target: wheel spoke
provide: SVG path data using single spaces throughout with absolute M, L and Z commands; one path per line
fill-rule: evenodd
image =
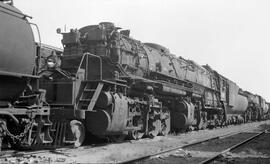
M 169 124 L 171 124 L 171 120 L 170 113 L 168 110 L 166 110 L 162 112 L 162 117 L 163 119 L 161 121 L 161 135 L 165 136 L 166 135 L 170 132 L 171 125 Z
M 148 121 L 150 122 L 149 127 L 149 135 L 150 137 L 154 137 L 158 135 L 161 130 L 161 121 L 160 120 L 156 120 L 154 121 Z
M 81 122 L 76 120 L 73 120 L 70 122 L 71 130 L 75 139 L 75 141 L 74 146 L 77 147 L 81 146 L 85 138 L 85 130 L 84 126 Z

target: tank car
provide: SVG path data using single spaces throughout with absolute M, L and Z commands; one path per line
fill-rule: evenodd
M 17 146 L 30 147 L 52 142 L 50 135 L 51 122 L 49 120 L 50 111 L 48 106 L 44 104 L 45 100 L 45 90 L 39 90 L 37 71 L 38 53 L 38 47 L 35 42 L 32 30 L 30 24 L 27 20 L 28 16 L 24 14 L 15 7 L 13 5 L 13 1 L 2 0 L 0 3 L 0 19 L 1 23 L 0 34 L 0 79 L 0 140 L 3 146 L 3 147 L 10 146 Z

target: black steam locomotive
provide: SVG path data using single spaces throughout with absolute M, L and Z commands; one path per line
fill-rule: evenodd
M 13 6 L 13 2 L 9 0 L 0 0 L 0 20 L 1 24 L 0 33 L 0 108 L 0 151 L 2 146 L 7 147 L 13 146 L 20 147 L 34 147 L 50 143 L 53 141 L 50 135 L 50 128 L 52 124 L 49 119 L 50 111 L 49 107 L 45 102 L 45 95 L 46 91 L 39 89 L 39 76 L 37 76 L 39 59 L 39 45 L 35 44 L 33 33 L 27 18 L 30 17 L 26 15 Z
M 108 137 L 114 140 L 120 140 L 128 136 L 133 139 L 139 139 L 145 136 L 154 137 L 158 135 L 165 135 L 172 131 L 182 131 L 227 125 L 237 123 L 266 119 L 269 115 L 269 105 L 262 97 L 240 89 L 238 85 L 220 74 L 207 65 L 201 66 L 192 61 L 174 55 L 165 47 L 152 43 L 143 43 L 129 37 L 130 30 L 121 30 L 112 23 L 106 22 L 73 30 L 67 33 L 62 33 L 63 37 L 62 42 L 64 50 L 39 43 L 35 43 L 31 23 L 26 19 L 30 18 L 14 7 L 12 0 L 0 0 L 0 19 L 1 23 L 0 36 L 0 146 L 29 147 L 37 147 L 47 145 L 62 145 L 66 143 L 72 143 L 79 147 L 86 137 L 87 132 L 99 137 Z
M 39 74 L 45 77 L 40 84 L 47 92 L 47 100 L 51 107 L 51 119 L 58 132 L 52 135 L 56 143 L 73 142 L 78 146 L 84 141 L 85 134 L 89 132 L 100 137 L 108 137 L 114 140 L 122 139 L 127 135 L 134 139 L 139 139 L 145 135 L 152 137 L 159 135 L 165 135 L 172 131 L 185 131 L 189 129 L 203 129 L 207 127 L 213 127 L 264 119 L 269 108 L 265 101 L 262 97 L 240 89 L 238 85 L 220 74 L 207 65 L 201 66 L 192 61 L 174 55 L 165 47 L 152 43 L 144 43 L 129 37 L 130 30 L 121 30 L 112 23 L 104 22 L 97 25 L 86 26 L 78 30 L 74 29 L 67 33 L 62 33 L 63 37 L 62 42 L 64 49 L 62 55 L 45 55 L 44 61 L 45 67 Z

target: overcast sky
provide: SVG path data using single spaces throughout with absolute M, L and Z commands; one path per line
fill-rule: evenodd
M 208 64 L 220 73 L 235 82 L 242 88 L 261 95 L 270 101 L 270 70 L 269 66 L 270 62 L 270 0 L 78 0 L 74 1 L 62 0 L 14 0 L 17 7 L 24 12 L 34 17 L 31 21 L 37 23 L 40 29 L 43 43 L 49 44 L 54 46 L 61 47 L 61 36 L 56 33 L 56 28 L 60 27 L 63 31 L 65 26 L 69 29 L 72 28 L 80 28 L 87 25 L 94 24 L 104 21 L 110 21 L 125 29 L 130 29 L 132 37 L 143 42 L 154 42 L 168 47 L 173 54 L 192 60 L 200 64 Z

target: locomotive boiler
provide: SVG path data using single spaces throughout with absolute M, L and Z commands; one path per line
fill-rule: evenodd
M 0 3 L 0 19 L 1 23 L 0 34 L 0 111 L 0 149 L 3 144 L 3 146 L 30 147 L 52 142 L 49 129 L 51 125 L 49 118 L 49 107 L 44 104 L 45 96 L 45 90 L 39 90 L 38 81 L 39 77 L 37 76 L 38 48 L 35 42 L 32 30 L 30 24 L 26 18 L 30 17 L 26 15 L 13 6 L 13 1 L 2 0 Z
M 62 55 L 48 57 L 47 61 L 53 61 L 53 65 L 48 63 L 47 78 L 42 81 L 42 87 L 47 90 L 47 100 L 51 105 L 51 118 L 55 125 L 64 132 L 71 128 L 71 132 L 58 136 L 59 142 L 73 141 L 68 140 L 71 133 L 75 134 L 75 142 L 78 147 L 83 141 L 88 132 L 100 137 L 107 137 L 118 140 L 128 136 L 134 139 L 140 139 L 143 135 L 153 137 L 160 135 L 166 135 L 170 131 L 185 131 L 191 129 L 202 129 L 209 127 L 221 126 L 251 119 L 247 113 L 248 108 L 255 109 L 245 93 L 233 82 L 218 73 L 208 65 L 200 66 L 193 61 L 184 59 L 173 54 L 165 47 L 154 43 L 143 43 L 130 37 L 130 31 L 122 29 L 109 22 L 103 22 L 97 25 L 86 26 L 78 30 L 73 28 L 70 32 L 61 33 L 60 29 L 56 30 L 63 35 L 62 43 L 64 48 Z

